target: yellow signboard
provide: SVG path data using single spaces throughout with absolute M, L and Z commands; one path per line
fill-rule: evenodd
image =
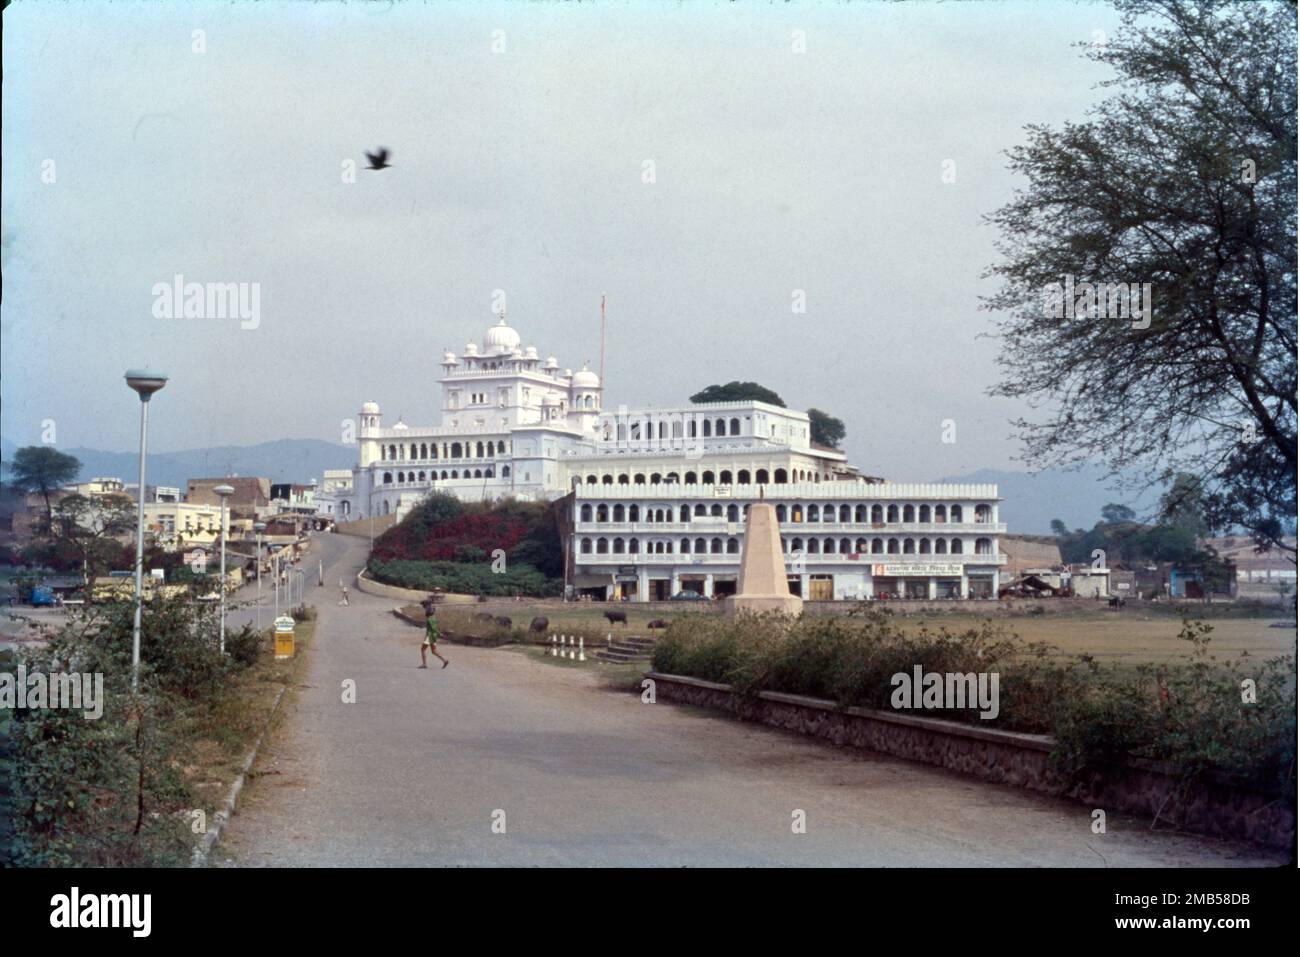
M 275 621 L 275 659 L 291 659 L 295 654 L 294 631 L 294 619 L 290 616 L 280 616 Z

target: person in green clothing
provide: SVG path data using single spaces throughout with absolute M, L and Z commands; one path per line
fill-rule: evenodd
M 431 652 L 434 656 L 443 662 L 443 668 L 447 667 L 449 661 L 438 653 L 436 643 L 440 634 L 435 616 L 436 608 L 431 600 L 426 600 L 422 605 L 426 613 L 426 624 L 424 641 L 421 646 L 421 663 L 420 668 L 427 668 L 427 653 Z

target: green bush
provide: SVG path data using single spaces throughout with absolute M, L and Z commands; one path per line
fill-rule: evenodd
M 0 853 L 5 862 L 26 866 L 91 866 L 184 865 L 193 845 L 185 812 L 193 806 L 181 769 L 192 760 L 190 728 L 219 699 L 231 670 L 240 666 L 219 654 L 216 618 L 212 608 L 159 597 L 143 608 L 139 695 L 130 691 L 133 607 L 130 602 L 105 603 L 73 611 L 71 619 L 40 648 L 23 655 L 28 672 L 72 671 L 103 676 L 102 716 L 89 721 L 74 709 L 17 709 L 11 714 L 12 766 L 4 769 L 12 783 L 13 832 Z
M 244 667 L 248 667 L 256 663 L 262 650 L 264 642 L 263 635 L 250 625 L 246 625 L 237 632 L 226 635 L 226 649 L 232 660 Z
M 863 608 L 843 617 L 804 616 L 796 620 L 770 615 L 728 619 L 689 615 L 673 621 L 652 652 L 654 670 L 728 684 L 740 695 L 752 696 L 765 690 L 829 699 L 843 706 L 890 709 L 894 674 L 911 673 L 918 664 L 925 673 L 999 673 L 999 713 L 995 719 L 983 720 L 976 709 L 944 711 L 942 718 L 1055 737 L 1053 765 L 1072 779 L 1110 769 L 1135 756 L 1170 762 L 1187 783 L 1208 772 L 1222 772 L 1277 793 L 1294 794 L 1296 667 L 1293 657 L 1220 663 L 1209 652 L 1210 625 L 1185 620 L 1180 635 L 1192 648 L 1184 663 L 1153 667 L 1103 669 L 1087 655 L 1063 663 L 1049 659 L 1048 645 L 1026 643 L 988 622 L 959 633 L 943 628 L 906 631 L 896 625 L 887 610 Z M 1253 680 L 1258 700 L 1243 702 L 1243 681 Z
M 415 590 L 430 591 L 438 589 L 453 593 L 506 597 L 512 597 L 519 594 L 536 597 L 550 597 L 562 593 L 562 581 L 549 578 L 530 565 L 519 563 L 511 564 L 505 572 L 494 573 L 489 562 L 462 564 L 456 562 L 397 559 L 390 561 L 371 559 L 367 569 L 375 580 L 387 584 Z

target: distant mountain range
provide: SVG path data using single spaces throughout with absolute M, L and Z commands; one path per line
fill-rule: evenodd
M 232 446 L 148 454 L 146 480 L 148 484 L 185 488 L 188 479 L 223 477 L 229 475 L 269 477 L 275 483 L 308 483 L 312 478 L 321 479 L 324 470 L 350 468 L 356 461 L 356 448 L 314 439 L 283 439 L 250 446 Z M 82 462 L 81 481 L 96 477 L 117 477 L 130 484 L 138 480 L 138 452 L 113 452 L 77 447 L 60 450 L 75 457 Z M 0 441 L 0 458 L 9 462 L 17 446 L 8 441 Z
M 1012 533 L 1047 535 L 1053 518 L 1060 518 L 1070 528 L 1090 528 L 1099 520 L 1101 508 L 1110 501 L 1128 504 L 1140 513 L 1154 505 L 1157 493 L 1149 493 L 1143 501 L 1108 490 L 1102 469 L 1085 469 L 1077 472 L 1047 471 L 1037 474 L 997 470 L 981 470 L 963 475 L 939 478 L 939 482 L 997 483 L 1002 498 L 1001 515 Z M 314 439 L 283 439 L 250 446 L 232 446 L 149 454 L 147 481 L 151 484 L 185 488 L 188 479 L 230 476 L 265 476 L 276 482 L 305 484 L 313 478 L 321 479 L 325 469 L 348 469 L 356 462 L 356 448 Z M 82 461 L 81 479 L 116 476 L 129 483 L 137 480 L 137 453 L 78 448 L 62 449 Z M 0 457 L 8 463 L 17 447 L 10 441 L 0 439 Z

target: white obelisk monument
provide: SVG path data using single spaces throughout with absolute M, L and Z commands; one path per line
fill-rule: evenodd
M 749 506 L 737 594 L 724 599 L 724 610 L 729 617 L 744 612 L 759 613 L 773 611 L 796 616 L 802 612 L 802 598 L 790 594 L 784 558 L 780 543 L 779 526 L 773 505 L 760 501 Z

